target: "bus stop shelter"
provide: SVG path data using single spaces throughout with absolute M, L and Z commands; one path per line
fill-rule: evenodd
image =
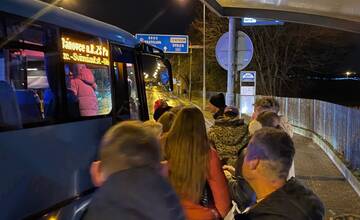
M 287 22 L 292 22 L 320 26 L 353 32 L 360 33 L 360 1 L 356 0 L 337 0 L 333 1 L 329 0 L 200 0 L 210 9 L 220 16 L 229 17 L 250 17 L 281 20 Z

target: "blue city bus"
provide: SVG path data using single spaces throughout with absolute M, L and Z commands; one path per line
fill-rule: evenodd
M 2 0 L 0 6 L 0 166 L 3 170 L 0 185 L 0 219 L 79 219 L 84 211 L 94 189 L 89 174 L 89 165 L 96 157 L 97 148 L 102 135 L 113 124 L 123 120 L 132 119 L 148 120 L 149 116 L 146 94 L 144 75 L 145 69 L 157 68 L 157 70 L 168 74 L 165 88 L 172 89 L 171 66 L 161 50 L 140 42 L 127 32 L 119 28 L 61 8 L 35 0 Z

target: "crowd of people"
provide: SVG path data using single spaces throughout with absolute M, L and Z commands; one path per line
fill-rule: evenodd
M 215 122 L 207 131 L 204 115 L 198 108 L 182 106 L 174 107 L 168 106 L 164 100 L 156 101 L 154 119 L 146 122 L 134 121 L 122 122 L 112 127 L 103 137 L 99 151 L 99 160 L 93 162 L 90 171 L 95 186 L 99 187 L 92 200 L 84 217 L 85 220 L 102 219 L 124 219 L 205 220 L 223 219 L 228 220 L 268 220 L 272 219 L 311 220 L 324 219 L 324 206 L 318 197 L 296 179 L 294 169 L 295 146 L 292 140 L 293 130 L 285 117 L 279 115 L 280 105 L 273 97 L 263 97 L 254 103 L 254 113 L 249 124 L 240 118 L 238 108 L 226 105 L 223 93 L 210 98 L 208 108 L 213 114 Z

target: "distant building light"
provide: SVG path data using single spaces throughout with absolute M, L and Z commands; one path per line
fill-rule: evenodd
M 38 68 L 27 68 L 27 71 L 38 71 Z

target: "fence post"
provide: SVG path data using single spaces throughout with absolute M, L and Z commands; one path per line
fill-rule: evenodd
M 301 103 L 301 99 L 299 97 L 298 100 L 298 111 L 297 109 L 298 113 L 298 118 L 297 122 L 298 120 L 297 124 L 298 126 L 303 127 L 303 125 L 301 123 L 301 106 L 300 108 Z
M 350 132 L 351 134 L 351 129 L 350 125 L 351 119 L 351 115 L 350 108 L 348 108 L 347 111 L 347 116 L 346 123 L 347 121 L 346 132 L 346 141 L 345 152 L 345 156 L 346 160 L 350 161 L 351 157 L 351 145 L 350 147 L 351 140 L 350 142 L 351 137 Z
M 312 103 L 313 107 L 313 126 L 312 130 L 317 133 L 317 128 L 315 124 L 316 114 L 316 101 L 317 100 L 313 99 L 313 105 Z

